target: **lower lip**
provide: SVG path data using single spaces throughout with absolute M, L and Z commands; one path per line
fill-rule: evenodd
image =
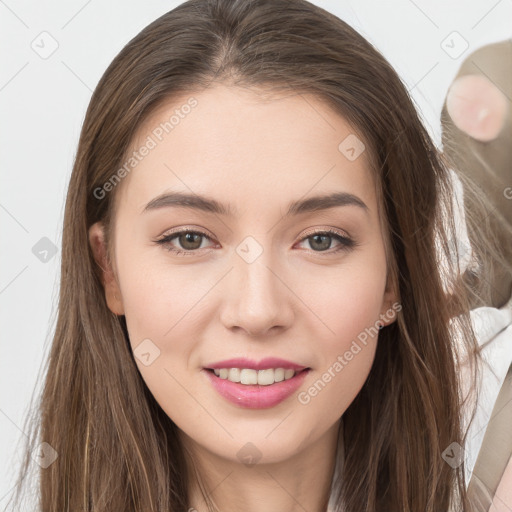
M 218 393 L 232 403 L 243 408 L 258 409 L 270 408 L 282 402 L 292 394 L 300 387 L 310 370 L 307 369 L 300 372 L 290 379 L 269 385 L 246 385 L 219 378 L 211 371 L 203 369 L 211 383 Z

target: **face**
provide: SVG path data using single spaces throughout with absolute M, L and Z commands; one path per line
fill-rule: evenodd
M 179 98 L 160 107 L 139 129 L 127 158 L 137 151 L 137 161 L 114 191 L 117 195 L 113 268 L 105 274 L 106 299 L 112 312 L 125 315 L 134 358 L 142 376 L 156 400 L 195 448 L 236 463 L 253 449 L 261 464 L 282 461 L 313 444 L 332 431 L 365 382 L 374 359 L 377 338 L 375 325 L 391 323 L 395 297 L 387 284 L 387 267 L 375 186 L 365 151 L 348 123 L 313 96 L 291 94 L 264 101 L 254 89 L 239 89 L 220 85 L 200 93 Z M 90 229 L 90 240 L 99 261 L 105 250 L 99 223 Z

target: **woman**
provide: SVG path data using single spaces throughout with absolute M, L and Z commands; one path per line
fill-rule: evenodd
M 190 0 L 155 21 L 134 38 L 113 61 L 96 87 L 85 119 L 68 192 L 64 224 L 59 314 L 41 406 L 41 435 L 46 463 L 41 465 L 41 509 L 45 511 L 161 511 L 208 510 L 411 511 L 470 510 L 465 488 L 463 459 L 454 464 L 454 447 L 465 445 L 461 415 L 464 404 L 453 337 L 457 333 L 475 374 L 477 345 L 471 324 L 465 283 L 458 279 L 458 258 L 453 258 L 452 185 L 449 171 L 426 132 L 397 73 L 369 43 L 343 21 L 304 0 L 243 2 Z M 471 240 L 478 257 L 480 239 Z

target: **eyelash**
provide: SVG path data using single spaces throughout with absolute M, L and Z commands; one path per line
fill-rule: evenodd
M 316 251 L 310 251 L 319 254 L 334 254 L 343 251 L 348 251 L 354 248 L 358 245 L 353 239 L 342 235 L 338 232 L 333 230 L 320 230 L 309 233 L 300 240 L 300 242 L 317 235 L 327 235 L 334 238 L 340 242 L 340 246 L 336 250 Z M 183 234 L 192 234 L 199 235 L 211 240 L 211 237 L 201 231 L 184 229 L 186 230 L 177 231 L 162 238 L 154 241 L 156 244 L 161 245 L 168 250 L 168 251 L 180 256 L 193 255 L 201 249 L 196 249 L 192 251 L 177 249 L 171 245 L 171 241 Z

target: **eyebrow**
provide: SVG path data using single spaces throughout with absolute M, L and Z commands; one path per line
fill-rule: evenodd
M 170 207 L 186 208 L 232 217 L 238 216 L 238 213 L 232 205 L 225 205 L 212 198 L 195 194 L 191 194 L 180 192 L 168 192 L 160 195 L 151 200 L 145 207 L 141 213 L 163 208 Z M 360 208 L 366 212 L 369 210 L 366 204 L 358 197 L 352 194 L 345 192 L 335 192 L 330 194 L 319 195 L 301 200 L 292 201 L 289 205 L 284 217 L 325 210 L 336 207 L 347 206 L 355 206 Z

